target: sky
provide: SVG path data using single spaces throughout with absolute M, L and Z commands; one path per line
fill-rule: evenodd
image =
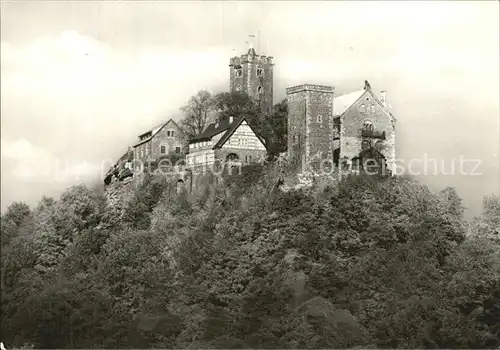
M 264 1 L 211 2 L 123 1 L 56 1 L 1 1 L 1 202 L 2 212 L 13 200 L 35 205 L 42 195 L 57 197 L 66 187 L 83 182 L 91 185 L 102 180 L 103 174 L 139 135 L 161 121 L 182 118 L 180 109 L 197 90 L 206 89 L 214 93 L 229 90 L 229 57 L 246 53 L 248 34 L 257 35 L 254 43 L 257 53 L 275 57 L 274 102 L 286 97 L 286 87 L 307 83 L 330 85 L 340 94 L 360 89 L 367 79 L 375 92 L 386 89 L 391 111 L 397 119 L 397 157 L 403 166 L 422 173 L 419 177 L 433 189 L 454 186 L 464 201 L 468 217 L 480 213 L 482 196 L 500 191 L 499 56 L 499 4 L 495 1 L 315 2 L 309 1 L 280 2 Z M 461 159 L 465 162 L 464 171 L 459 172 Z

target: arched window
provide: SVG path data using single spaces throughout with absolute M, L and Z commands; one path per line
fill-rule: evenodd
M 236 68 L 235 71 L 235 76 L 237 77 L 241 77 L 242 75 L 242 69 L 240 68 Z
M 370 142 L 367 140 L 363 140 L 362 143 L 361 148 L 363 151 L 369 149 L 370 147 Z
M 257 91 L 259 95 L 262 94 L 263 90 L 261 86 L 259 86 L 257 90 Z
M 226 158 L 227 161 L 235 161 L 239 160 L 239 159 L 238 155 L 234 153 L 230 153 Z
M 184 181 L 180 179 L 179 179 L 176 184 L 176 187 L 177 193 L 181 193 L 184 188 Z
M 322 115 L 318 115 L 317 118 L 317 123 L 322 123 L 323 122 L 323 118 Z
M 366 113 L 366 108 L 365 104 L 361 104 L 359 107 L 359 112 L 362 113 Z
M 236 171 L 241 174 L 241 165 L 243 165 L 239 162 L 239 158 L 238 155 L 234 153 L 230 153 L 226 158 L 226 162 L 228 163 L 228 167 L 229 175 L 232 175 L 234 171 Z
M 262 77 L 263 75 L 263 69 L 260 67 L 258 67 L 257 70 L 257 75 L 258 77 Z
M 370 132 L 372 132 L 374 128 L 373 123 L 373 122 L 369 120 L 365 120 L 363 124 L 363 130 Z
M 371 113 L 374 114 L 376 113 L 376 108 L 374 104 L 372 104 L 371 107 Z

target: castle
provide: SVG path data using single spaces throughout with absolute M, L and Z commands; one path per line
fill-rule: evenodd
M 372 92 L 370 84 L 366 80 L 364 88 L 347 94 L 335 96 L 334 87 L 308 84 L 287 88 L 288 114 L 288 160 L 294 164 L 300 173 L 306 171 L 318 172 L 323 164 L 333 163 L 338 170 L 350 172 L 363 170 L 370 159 L 372 166 L 386 169 L 394 173 L 395 161 L 395 124 L 396 120 L 387 108 L 385 91 L 379 98 Z
M 265 116 L 270 114 L 273 107 L 273 57 L 261 56 L 257 55 L 251 43 L 247 53 L 240 56 L 235 56 L 230 59 L 230 92 L 240 91 L 247 93 L 260 107 Z
M 286 157 L 295 174 L 319 174 L 327 168 L 342 172 L 358 172 L 372 168 L 378 171 L 385 169 L 394 173 L 395 165 L 395 127 L 396 119 L 388 109 L 385 90 L 377 97 L 366 80 L 363 88 L 343 95 L 336 95 L 334 86 L 307 84 L 286 88 L 288 108 L 288 146 Z M 174 156 L 177 160 L 185 158 L 182 171 L 177 171 L 179 181 L 186 181 L 186 174 L 190 174 L 192 183 L 193 173 L 198 173 L 201 168 L 214 167 L 229 161 L 245 164 L 263 161 L 267 152 L 265 140 L 257 133 L 243 116 L 236 116 L 208 125 L 202 133 L 188 140 L 179 126 L 172 119 L 140 135 L 136 143 L 107 174 L 105 184 L 109 183 L 112 177 L 134 177 L 137 172 L 145 172 L 145 163 L 148 170 L 161 168 L 160 160 Z M 273 107 L 273 57 L 258 55 L 251 44 L 246 54 L 230 58 L 229 69 L 230 92 L 244 91 L 259 105 L 264 115 L 270 115 Z M 131 157 L 135 165 L 130 165 Z

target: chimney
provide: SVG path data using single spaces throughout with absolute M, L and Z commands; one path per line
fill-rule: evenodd
M 233 118 L 231 115 L 229 118 L 229 124 L 232 124 L 233 122 Z
M 387 100 L 386 91 L 384 90 L 383 89 L 380 93 L 380 100 L 385 108 L 387 108 Z

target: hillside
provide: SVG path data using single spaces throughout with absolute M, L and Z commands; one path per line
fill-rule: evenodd
M 436 193 L 410 178 L 350 176 L 336 185 L 283 192 L 275 187 L 278 170 L 257 166 L 244 167 L 242 175 L 227 177 L 216 185 L 208 177 L 204 186 L 194 194 L 176 193 L 175 187 L 162 178 L 150 177 L 138 188 L 114 189 L 126 195 L 111 202 L 102 191 L 81 186 L 70 187 L 58 200 L 43 198 L 34 210 L 20 203 L 13 204 L 2 217 L 2 339 L 7 349 L 31 344 L 36 348 L 451 348 L 499 348 L 500 338 L 500 241 L 494 239 L 500 216 L 500 197 L 486 199 L 484 215 L 471 226 L 464 222 L 461 201 L 452 188 Z

